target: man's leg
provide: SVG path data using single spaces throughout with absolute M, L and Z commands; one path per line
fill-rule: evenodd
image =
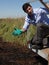
M 32 40 L 32 44 L 38 45 L 40 49 L 41 48 L 43 47 L 43 38 L 47 36 L 49 33 L 49 26 L 42 23 L 38 23 L 37 26 L 37 30 L 35 35 L 32 39 L 31 42 Z

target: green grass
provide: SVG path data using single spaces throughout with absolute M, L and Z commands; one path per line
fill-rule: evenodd
M 14 36 L 13 37 L 12 32 L 14 28 L 15 27 L 19 29 L 21 29 L 23 26 L 24 22 L 24 18 L 20 18 L 14 19 L 6 18 L 8 19 L 0 19 L 0 37 L 3 37 L 3 40 L 9 42 L 15 42 L 21 44 L 26 45 L 27 40 L 31 39 L 32 37 L 35 33 L 35 31 L 36 27 L 31 25 L 26 33 L 21 34 L 23 35 L 18 36 Z

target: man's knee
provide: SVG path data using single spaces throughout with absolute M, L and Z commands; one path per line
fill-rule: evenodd
M 44 25 L 41 23 L 37 23 L 37 27 L 42 27 Z

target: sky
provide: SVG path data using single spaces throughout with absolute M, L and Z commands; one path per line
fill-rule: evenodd
M 0 0 L 0 18 L 14 18 L 23 17 L 27 14 L 25 13 L 24 12 L 22 9 L 22 5 L 26 2 L 31 0 Z M 31 4 L 33 8 L 37 8 L 42 7 L 44 6 L 38 1 L 34 2 L 29 3 Z M 46 1 L 48 0 L 43 0 Z

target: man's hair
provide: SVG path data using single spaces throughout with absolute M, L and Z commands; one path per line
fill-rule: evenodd
M 28 7 L 28 6 L 32 7 L 31 6 L 29 3 L 24 3 L 22 7 L 23 11 L 26 12 L 26 10 Z

